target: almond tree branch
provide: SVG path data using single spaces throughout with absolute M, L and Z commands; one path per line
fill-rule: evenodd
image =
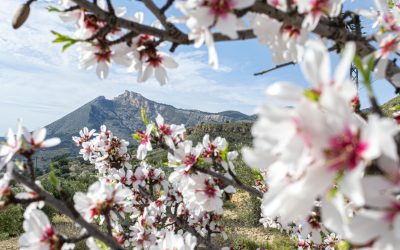
M 322 17 L 319 23 L 312 32 L 324 38 L 327 38 L 342 44 L 348 41 L 355 41 L 357 46 L 357 53 L 360 57 L 364 57 L 372 53 L 376 50 L 367 38 L 361 35 L 354 34 L 348 31 L 345 27 L 340 25 L 340 19 L 336 18 L 330 18 Z M 162 40 L 178 44 L 191 44 L 194 42 L 188 39 L 188 35 L 183 33 L 178 35 L 171 35 L 168 31 L 141 24 L 122 18 L 116 18 L 116 24 L 121 27 L 138 33 L 143 33 L 157 37 Z M 304 16 L 300 14 L 288 13 L 279 10 L 265 3 L 265 1 L 258 0 L 248 11 L 264 14 L 278 21 L 297 28 L 301 28 Z M 72 0 L 81 7 L 86 9 L 94 14 L 99 18 L 105 21 L 110 21 L 114 17 L 108 12 L 103 10 L 96 5 L 87 0 Z M 390 61 L 386 71 L 386 78 L 397 90 L 395 75 L 400 73 L 400 68 L 392 61 Z M 239 39 L 251 39 L 255 37 L 251 30 L 239 32 Z M 227 37 L 217 32 L 214 36 L 216 42 L 232 40 Z
M 171 7 L 175 0 L 167 0 L 167 1 L 164 6 L 160 9 L 161 13 L 164 13 Z
M 70 218 L 81 226 L 87 230 L 88 234 L 96 238 L 104 243 L 112 249 L 122 250 L 122 247 L 115 241 L 113 237 L 104 234 L 100 231 L 93 225 L 89 223 L 76 211 L 67 206 L 65 203 L 57 199 L 42 189 L 38 186 L 32 181 L 25 177 L 14 169 L 12 173 L 14 180 L 24 185 L 35 192 L 39 197 L 42 197 L 45 202 L 53 207 Z

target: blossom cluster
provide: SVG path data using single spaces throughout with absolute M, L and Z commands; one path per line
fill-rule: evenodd
M 94 14 L 89 12 L 82 8 L 73 8 L 77 5 L 71 0 L 62 0 L 61 5 L 63 8 L 70 11 L 60 13 L 60 18 L 65 22 L 71 22 L 75 24 L 76 28 L 73 38 L 68 38 L 74 42 L 81 42 L 78 49 L 79 55 L 79 67 L 82 69 L 89 69 L 96 65 L 96 73 L 100 79 L 106 79 L 109 73 L 109 69 L 113 63 L 127 67 L 128 72 L 137 72 L 137 81 L 142 82 L 147 81 L 153 74 L 161 85 L 167 84 L 167 75 L 166 68 L 176 68 L 178 65 L 173 58 L 165 53 L 158 51 L 158 47 L 162 44 L 156 38 L 145 34 L 138 34 L 132 38 L 129 43 L 113 43 L 113 41 L 124 35 L 124 31 L 118 26 L 111 26 L 104 21 L 98 19 Z M 144 22 L 144 13 L 138 12 L 127 18 L 130 20 L 140 24 Z M 115 13 L 116 17 L 123 17 L 127 12 L 126 8 L 122 7 L 113 9 Z M 105 11 L 110 11 L 108 6 L 105 0 L 96 1 L 97 6 Z M 154 26 L 160 28 L 160 24 L 155 21 Z
M 80 153 L 84 159 L 95 165 L 99 175 L 99 181 L 93 184 L 86 193 L 78 193 L 74 195 L 75 208 L 87 221 L 92 222 L 96 221 L 102 224 L 109 220 L 113 230 L 114 237 L 125 247 L 133 247 L 137 249 L 155 249 L 169 240 L 177 237 L 183 240 L 175 244 L 183 244 L 188 249 L 192 249 L 197 244 L 192 232 L 186 232 L 180 223 L 185 223 L 197 234 L 203 237 L 211 235 L 222 234 L 227 238 L 220 223 L 223 212 L 223 193 L 231 193 L 237 191 L 231 186 L 218 179 L 201 172 L 201 167 L 212 166 L 220 173 L 231 179 L 230 173 L 234 173 L 233 161 L 237 156 L 237 151 L 227 152 L 228 145 L 225 139 L 218 137 L 211 141 L 208 135 L 204 136 L 203 142 L 195 146 L 191 141 L 185 139 L 185 129 L 183 125 L 170 125 L 165 123 L 162 117 L 158 115 L 155 123 L 148 123 L 145 118 L 146 131 L 138 131 L 132 136 L 139 141 L 136 156 L 140 162 L 133 165 L 129 163 L 131 158 L 128 151 L 128 142 L 115 136 L 102 125 L 100 134 L 86 128 L 81 130 L 80 136 L 73 138 L 77 146 L 81 147 Z M 151 166 L 146 160 L 148 153 L 156 147 L 161 147 L 168 150 L 168 165 L 173 171 L 167 178 L 163 170 Z M 178 235 L 172 233 L 178 231 Z
M 245 148 L 242 155 L 249 166 L 262 170 L 268 189 L 263 198 L 262 213 L 266 222 L 277 220 L 284 228 L 293 224 L 302 225 L 307 237 L 303 236 L 304 242 L 311 239 L 312 244 L 319 244 L 324 241 L 321 235 L 329 236 L 331 232 L 357 246 L 372 246 L 376 249 L 395 249 L 400 243 L 396 237 L 398 209 L 398 198 L 395 190 L 398 190 L 399 162 L 396 143 L 394 137 L 399 131 L 399 126 L 394 120 L 371 114 L 366 121 L 353 111 L 352 101 L 358 96 L 355 85 L 345 77 L 354 55 L 355 45 L 348 43 L 333 78 L 330 74 L 330 63 L 328 51 L 324 44 L 318 40 L 307 42 L 304 60 L 300 64 L 305 76 L 312 84 L 310 90 L 286 83 L 275 83 L 266 90 L 271 99 L 291 101 L 293 107 L 284 107 L 268 104 L 260 109 L 258 120 L 253 128 L 254 144 L 253 149 Z M 383 175 L 366 174 L 374 169 L 382 171 Z

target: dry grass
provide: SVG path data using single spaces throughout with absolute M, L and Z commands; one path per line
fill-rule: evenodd
M 239 192 L 234 194 L 229 202 L 226 202 L 223 222 L 227 234 L 229 238 L 225 245 L 233 246 L 236 249 L 254 250 L 260 247 L 270 250 L 284 250 L 295 249 L 294 244 L 289 237 L 276 230 L 263 228 L 261 224 L 254 223 L 254 216 L 257 216 L 250 204 L 254 202 L 248 193 Z M 222 239 L 215 239 L 221 243 Z

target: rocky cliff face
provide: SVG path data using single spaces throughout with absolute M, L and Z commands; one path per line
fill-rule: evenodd
M 140 128 L 144 128 L 141 118 L 141 108 L 145 107 L 148 118 L 154 120 L 157 114 L 161 114 L 168 123 L 183 124 L 187 127 L 191 127 L 203 123 L 221 123 L 243 121 L 252 121 L 256 118 L 236 111 L 228 111 L 217 113 L 209 113 L 196 110 L 188 110 L 176 108 L 170 105 L 158 103 L 150 100 L 137 93 L 126 91 L 111 101 L 102 96 L 97 98 L 86 104 L 62 118 L 47 126 L 49 136 L 56 136 L 62 138 L 62 144 L 58 148 L 72 148 L 73 146 L 71 139 L 72 135 L 77 135 L 80 129 L 84 127 L 93 128 L 97 130 L 103 124 L 110 128 L 117 136 L 130 140 L 132 132 Z

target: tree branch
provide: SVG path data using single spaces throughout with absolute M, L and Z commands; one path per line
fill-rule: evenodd
M 289 62 L 277 65 L 275 67 L 265 70 L 255 73 L 254 72 L 254 76 L 257 76 L 265 74 L 278 69 L 291 65 L 295 65 L 296 63 L 292 61 L 290 62 Z
M 237 182 L 226 177 L 207 168 L 201 168 L 197 166 L 193 166 L 192 168 L 197 171 L 203 173 L 207 174 L 213 177 L 217 178 L 221 180 L 227 185 L 231 185 L 235 187 L 243 190 L 257 197 L 261 198 L 263 197 L 263 193 L 256 189 L 252 187 L 246 185 L 240 182 Z
M 39 197 L 43 197 L 44 201 L 56 209 L 70 218 L 84 228 L 85 228 L 90 235 L 96 238 L 104 243 L 112 249 L 122 250 L 122 247 L 110 236 L 104 234 L 100 231 L 93 225 L 89 223 L 78 213 L 70 208 L 61 201 L 55 198 L 51 195 L 42 189 L 33 182 L 19 173 L 14 169 L 12 173 L 13 173 L 13 178 L 18 182 L 24 185 L 34 191 Z

